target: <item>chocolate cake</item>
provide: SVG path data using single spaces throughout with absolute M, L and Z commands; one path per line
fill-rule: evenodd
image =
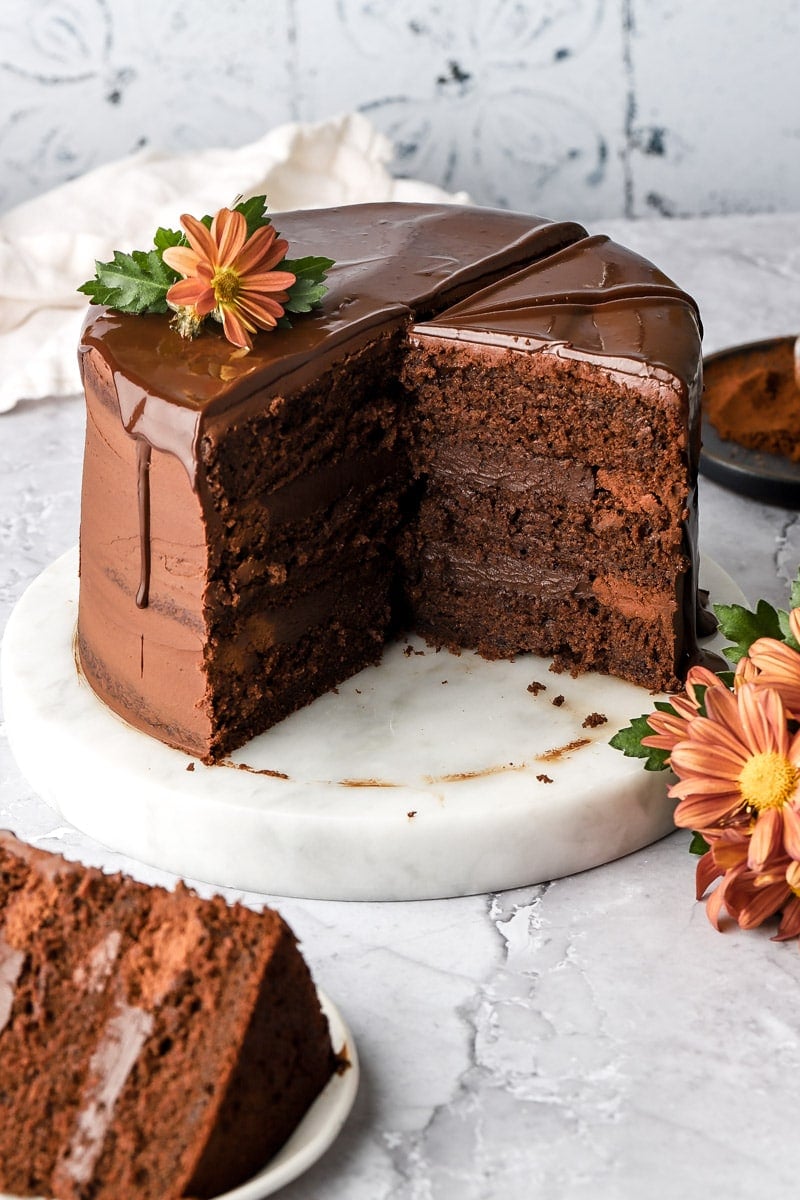
M 404 377 L 410 399 L 409 422 L 413 476 L 424 481 L 418 512 L 404 541 L 407 588 L 418 631 L 451 647 L 472 646 L 491 659 L 526 650 L 556 658 L 556 665 L 613 673 L 645 686 L 678 687 L 682 631 L 693 622 L 697 587 L 692 568 L 691 529 L 698 447 L 690 419 L 699 391 L 698 326 L 685 295 L 649 262 L 603 237 L 587 237 L 467 299 L 412 332 Z
M 160 316 L 137 317 L 94 308 L 85 327 L 81 350 L 88 416 L 82 512 L 78 649 L 82 670 L 97 693 L 129 723 L 211 762 L 378 658 L 391 628 L 418 627 L 432 643 L 476 648 L 489 657 L 534 649 L 573 669 L 605 669 L 655 688 L 674 686 L 695 651 L 694 503 L 700 359 L 699 321 L 693 302 L 650 264 L 573 224 L 481 209 L 383 204 L 280 215 L 274 221 L 297 255 L 323 251 L 336 260 L 322 309 L 259 338 L 246 356 L 212 332 L 187 345 Z
M 182 1196 L 213 1197 L 243 1182 L 261 1168 L 284 1142 L 333 1072 L 335 1061 L 327 1026 L 311 978 L 290 931 L 275 911 L 257 913 L 217 898 L 205 901 L 180 884 L 174 893 L 83 867 L 26 846 L 7 833 L 0 833 L 0 1190 L 18 1196 L 46 1196 L 61 1200 L 177 1200 Z

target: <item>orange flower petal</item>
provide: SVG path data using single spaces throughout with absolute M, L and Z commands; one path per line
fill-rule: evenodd
M 274 328 L 284 311 L 279 304 L 272 304 L 268 297 L 263 297 L 256 301 L 249 302 L 240 297 L 236 309 L 258 327 L 269 329 Z
M 711 883 L 717 878 L 723 874 L 723 869 L 715 862 L 713 853 L 710 849 L 699 859 L 696 870 L 696 900 L 701 900 Z
M 783 882 L 769 886 L 755 889 L 748 893 L 745 900 L 740 905 L 738 897 L 734 902 L 734 908 L 732 912 L 741 928 L 746 929 L 758 927 L 765 920 L 779 911 L 785 902 L 787 889 Z M 727 904 L 731 912 L 731 900 Z
M 245 325 L 233 308 L 227 306 L 222 309 L 223 327 L 226 338 L 233 344 L 248 350 L 252 349 L 252 340 Z
M 185 277 L 195 274 L 200 260 L 196 251 L 186 246 L 167 247 L 162 254 L 163 261 L 169 266 Z
M 734 690 L 737 691 L 743 683 L 756 681 L 759 672 L 746 654 L 739 661 L 736 666 L 734 674 Z
M 733 840 L 722 838 L 714 839 L 711 844 L 711 852 L 715 862 L 720 869 L 720 873 L 738 866 L 742 867 L 746 866 L 749 837 L 740 837 Z
M 263 226 L 255 231 L 240 250 L 235 261 L 232 265 L 237 272 L 244 275 L 256 270 L 265 270 L 269 269 L 265 264 L 269 262 L 277 262 L 284 258 L 289 245 L 283 238 L 278 240 L 274 226 Z
M 736 820 L 743 824 L 743 817 L 739 815 L 737 808 L 738 798 L 729 794 L 721 797 L 698 796 L 681 800 L 674 813 L 674 822 L 680 828 L 687 828 L 702 832 L 715 830 L 721 822 L 727 823 Z M 670 797 L 674 793 L 670 790 Z
M 234 266 L 234 261 L 244 245 L 247 237 L 247 221 L 242 213 L 223 207 L 215 215 L 212 222 L 210 233 L 217 247 L 217 265 L 221 267 Z
M 205 260 L 215 266 L 217 262 L 217 246 L 210 232 L 203 223 L 189 214 L 184 214 L 181 218 L 181 223 L 192 248 L 198 254 L 199 258 Z
M 741 738 L 741 730 L 737 698 L 724 687 L 716 688 L 708 689 L 705 696 L 706 711 L 709 719 L 720 724 L 739 739 Z
M 800 935 L 800 901 L 795 897 L 791 897 L 784 907 L 781 921 L 777 932 L 772 940 L 779 941 L 791 939 Z
M 766 863 L 783 845 L 783 817 L 780 809 L 774 808 L 769 808 L 759 814 L 754 826 L 748 852 L 748 865 L 751 870 L 758 871 L 763 870 Z
M 216 301 L 213 291 L 206 282 L 195 277 L 180 280 L 171 286 L 166 295 L 167 302 L 172 305 L 195 307 L 199 315 L 204 316 L 213 310 L 216 305 Z
M 741 724 L 749 745 L 755 752 L 765 752 L 776 751 L 786 756 L 788 751 L 788 735 L 786 719 L 787 715 L 779 694 L 774 689 L 762 687 L 758 684 L 748 684 L 743 686 L 737 694 Z
M 722 910 L 725 905 L 726 892 L 738 872 L 734 871 L 726 874 L 718 886 L 711 894 L 706 902 L 706 912 L 709 920 L 717 931 L 721 933 L 721 926 L 720 919 Z
M 242 277 L 242 291 L 274 294 L 285 292 L 294 284 L 296 277 L 290 272 L 266 272 L 262 274 L 253 274 Z
M 750 648 L 748 656 L 761 675 L 759 682 L 778 687 L 784 697 L 788 691 L 796 696 L 800 695 L 800 654 L 784 643 L 771 638 L 760 638 L 755 641 Z
M 698 717 L 689 723 L 687 743 L 704 756 L 714 753 L 718 753 L 728 760 L 743 765 L 752 755 L 752 751 L 744 744 L 743 740 L 722 724 L 710 719 Z
M 800 813 L 794 804 L 786 804 L 782 810 L 783 822 L 783 845 L 786 852 L 792 859 L 800 860 Z
M 694 738 L 694 731 L 690 729 L 690 739 L 679 742 L 676 746 L 672 756 L 672 767 L 682 779 L 697 779 L 701 781 L 704 788 L 719 791 L 721 782 L 728 786 L 737 782 L 747 759 L 743 753 L 736 754 L 727 747 L 721 747 L 711 741 L 706 744 L 700 744 Z

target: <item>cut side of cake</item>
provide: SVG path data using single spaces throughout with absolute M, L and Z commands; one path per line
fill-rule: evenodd
M 527 651 L 554 657 L 557 666 L 610 673 L 651 688 L 675 689 L 686 666 L 684 651 L 693 638 L 696 589 L 690 531 L 693 527 L 698 446 L 695 433 L 700 384 L 696 319 L 683 294 L 653 265 L 603 237 L 586 238 L 486 289 L 412 332 L 404 379 L 411 398 L 407 422 L 414 476 L 425 481 L 417 513 L 404 537 L 403 551 L 413 624 L 426 638 L 454 649 L 470 645 L 490 659 Z
M 81 669 L 97 694 L 132 725 L 211 763 L 377 659 L 392 629 L 416 626 L 431 642 L 495 657 L 535 650 L 574 670 L 606 670 L 656 689 L 675 686 L 695 653 L 695 494 L 701 354 L 699 321 L 694 303 L 650 263 L 576 225 L 516 214 L 443 206 L 379 204 L 275 216 L 275 223 L 298 255 L 323 250 L 336 260 L 321 309 L 258 338 L 247 355 L 210 331 L 187 344 L 160 315 L 140 317 L 94 308 L 83 331 L 81 358 L 87 404 L 87 434 L 81 518 L 81 582 L 77 645 Z
M 18 1196 L 46 1196 L 61 1200 L 178 1200 L 182 1196 L 213 1197 L 249 1179 L 281 1147 L 333 1073 L 337 1062 L 311 977 L 289 929 L 275 911 L 256 913 L 218 898 L 203 900 L 180 884 L 174 893 L 83 867 L 26 846 L 8 833 L 0 833 L 0 1190 Z

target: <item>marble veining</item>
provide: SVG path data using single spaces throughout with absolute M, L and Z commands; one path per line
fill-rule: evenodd
M 795 1083 L 800 1065 L 795 989 L 800 982 L 800 956 L 795 945 L 770 942 L 770 930 L 716 934 L 693 898 L 693 861 L 687 853 L 687 835 L 677 832 L 648 849 L 579 876 L 495 895 L 385 904 L 272 899 L 295 930 L 318 981 L 340 1007 L 358 1043 L 363 1071 L 359 1098 L 342 1134 L 323 1159 L 281 1194 L 288 1200 L 527 1200 L 536 1195 L 565 1200 L 701 1200 L 718 1195 L 788 1196 L 796 1189 Z M 796 332 L 800 278 L 800 214 L 614 223 L 613 236 L 651 256 L 701 301 L 709 350 L 758 337 Z M 0 418 L 0 626 L 27 583 L 77 538 L 83 407 L 76 397 L 22 404 Z M 759 504 L 702 480 L 700 544 L 748 594 L 783 605 L 800 557 L 800 520 L 796 511 Z M 52 814 L 20 777 L 0 729 L 0 822 L 34 843 L 154 882 L 171 883 L 171 877 L 105 851 Z M 252 906 L 266 897 L 237 893 Z
M 655 5 L 645 0 L 437 0 L 339 0 L 326 4 L 226 0 L 215 5 L 139 0 L 135 6 L 104 0 L 40 0 L 36 4 L 4 6 L 0 18 L 0 210 L 121 155 L 146 147 L 175 152 L 252 141 L 274 125 L 291 120 L 317 121 L 342 111 L 361 110 L 397 144 L 394 173 L 469 192 L 477 202 L 588 220 L 601 215 L 640 216 L 788 210 L 794 205 L 800 180 L 796 78 L 800 25 L 796 0 L 775 0 L 762 11 L 747 0 L 728 0 L 723 9 L 680 0 Z

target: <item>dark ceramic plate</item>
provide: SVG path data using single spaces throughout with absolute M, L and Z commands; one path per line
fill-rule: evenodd
M 704 359 L 704 376 L 705 380 L 702 425 L 702 450 L 699 469 L 703 475 L 741 494 L 763 501 L 793 508 L 800 507 L 800 465 L 784 457 L 746 448 L 735 442 L 722 439 L 706 416 L 706 397 L 713 388 L 716 364 L 728 364 L 737 359 L 746 367 L 748 359 L 767 350 L 788 344 L 792 345 L 795 338 L 772 338 L 764 341 L 735 346 L 708 356 Z

